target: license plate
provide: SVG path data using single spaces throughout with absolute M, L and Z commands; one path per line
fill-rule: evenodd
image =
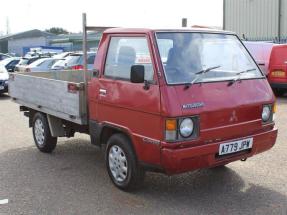
M 4 86 L 0 86 L 0 90 L 3 90 L 4 88 Z
M 239 152 L 248 149 L 252 148 L 253 142 L 253 138 L 247 138 L 249 139 L 245 139 L 231 142 L 227 143 L 220 144 L 219 151 L 219 155 L 224 155 Z
M 279 71 L 275 70 L 277 71 L 273 71 L 272 74 L 273 77 L 285 77 L 285 72 L 283 71 L 277 70 Z

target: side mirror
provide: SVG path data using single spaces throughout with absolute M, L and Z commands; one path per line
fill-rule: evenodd
M 131 68 L 130 79 L 132 83 L 144 83 L 145 79 L 144 81 L 145 71 L 145 67 L 142 65 L 133 65 Z

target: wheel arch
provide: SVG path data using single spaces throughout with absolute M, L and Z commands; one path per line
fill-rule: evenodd
M 136 152 L 137 152 L 135 148 L 134 141 L 132 137 L 132 133 L 128 128 L 122 127 L 121 126 L 106 122 L 100 123 L 94 121 L 90 121 L 90 133 L 93 146 L 94 145 L 99 145 L 97 146 L 106 145 L 107 143 L 109 138 L 113 135 L 117 133 L 119 133 L 125 135 L 129 140 L 131 144 L 131 146 L 136 156 L 137 157 L 138 157 Z

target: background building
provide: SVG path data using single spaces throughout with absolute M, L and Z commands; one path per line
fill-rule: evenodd
M 15 34 L 9 35 L 4 36 L 0 37 L 0 53 L 13 53 L 19 56 L 23 56 L 30 48 L 45 47 L 49 47 L 49 46 L 62 48 L 66 51 L 78 51 L 82 50 L 82 43 L 83 37 L 82 33 L 74 34 L 69 34 L 57 35 L 35 29 L 36 30 L 32 30 Z M 88 49 L 91 49 L 95 50 L 98 46 L 101 37 L 101 33 L 90 33 L 87 35 L 88 45 Z
M 63 47 L 65 51 L 75 51 L 82 50 L 83 42 L 82 44 L 83 38 L 83 37 L 82 33 L 74 34 L 75 33 L 71 34 L 59 35 L 50 40 L 50 45 L 53 46 L 59 47 Z M 97 33 L 88 33 L 87 38 L 87 43 L 88 49 L 97 48 L 101 37 L 101 34 Z
M 236 32 L 239 36 L 248 40 L 272 41 L 276 42 L 287 43 L 287 0 L 224 0 L 223 19 L 223 29 Z
M 50 39 L 51 39 L 56 36 L 53 34 L 42 31 L 36 29 L 28 31 L 19 33 L 0 37 L 0 52 L 5 53 L 15 53 L 18 55 L 23 55 L 23 47 L 29 47 L 44 46 L 48 46 L 49 44 Z

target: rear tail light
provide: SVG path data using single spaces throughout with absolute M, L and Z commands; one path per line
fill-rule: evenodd
M 280 70 L 275 70 L 273 71 L 272 71 L 271 75 L 274 77 L 282 78 L 286 77 L 286 73 L 284 71 Z
M 83 68 L 84 70 L 83 65 L 75 65 L 74 67 L 73 65 L 71 69 L 74 70 L 83 70 Z

